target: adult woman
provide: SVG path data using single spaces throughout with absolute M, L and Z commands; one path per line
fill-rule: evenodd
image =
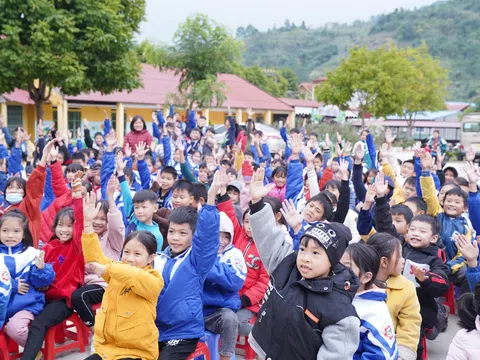
M 142 116 L 136 115 L 138 116 L 134 116 L 130 123 L 130 132 L 125 136 L 124 143 L 124 151 L 126 145 L 129 145 L 133 153 L 136 151 L 136 145 L 140 142 L 144 142 L 147 144 L 151 144 L 153 139 L 152 135 L 150 133 L 147 129 L 146 124 Z

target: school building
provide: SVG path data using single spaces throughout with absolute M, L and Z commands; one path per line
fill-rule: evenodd
M 125 91 L 108 94 L 102 94 L 98 92 L 84 93 L 77 96 L 65 96 L 57 90 L 52 90 L 51 98 L 43 107 L 44 114 L 43 118 L 48 128 L 54 126 L 62 132 L 68 129 L 74 133 L 78 127 L 82 128 L 82 119 L 88 119 L 92 133 L 103 130 L 104 110 L 108 113 L 120 143 L 123 143 L 123 136 L 130 131 L 128 121 L 130 116 L 141 115 L 151 128 L 152 111 L 156 109 L 157 104 L 166 104 L 168 96 L 176 93 L 180 76 L 171 71 L 160 72 L 157 68 L 143 63 L 141 76 L 144 87 L 136 89 L 129 93 Z M 213 106 L 202 110 L 203 115 L 207 117 L 210 125 L 223 124 L 227 116 L 227 109 L 229 105 L 237 119 L 241 119 L 241 124 L 248 119 L 244 109 L 251 108 L 255 111 L 257 120 L 269 125 L 276 119 L 286 119 L 289 115 L 293 123 L 295 116 L 295 111 L 293 106 L 288 105 L 240 77 L 232 74 L 220 74 L 217 79 L 227 85 L 227 98 L 220 107 Z M 8 128 L 12 130 L 18 126 L 23 126 L 33 136 L 36 132 L 36 120 L 34 103 L 30 98 L 27 91 L 17 89 L 11 93 L 0 95 L 0 112 L 7 120 Z M 184 117 L 186 109 L 175 108 Z

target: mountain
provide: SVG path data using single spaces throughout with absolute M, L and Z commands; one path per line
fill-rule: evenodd
M 279 68 L 288 67 L 294 71 L 301 81 L 307 81 L 324 75 L 330 70 L 334 69 L 347 54 L 350 48 L 356 46 L 365 46 L 375 48 L 394 41 L 399 47 L 418 46 L 425 40 L 431 54 L 440 59 L 442 64 L 450 69 L 450 78 L 452 82 L 450 89 L 450 100 L 470 100 L 480 95 L 480 0 L 451 0 L 437 2 L 432 5 L 412 10 L 397 9 L 389 14 L 372 17 L 370 21 L 357 21 L 352 24 L 331 24 L 318 28 L 307 28 L 304 22 L 299 26 L 287 20 L 282 27 L 261 32 L 251 25 L 237 29 L 237 36 L 247 44 L 243 63 L 248 66 L 257 65 L 268 68 L 275 67 Z

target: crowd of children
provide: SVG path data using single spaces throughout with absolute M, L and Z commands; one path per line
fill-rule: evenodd
M 260 359 L 423 359 L 425 339 L 433 340 L 447 328 L 449 310 L 443 299 L 449 290 L 455 293 L 462 330 L 452 339 L 448 359 L 480 358 L 480 275 L 477 232 L 480 228 L 479 168 L 473 164 L 475 152 L 469 149 L 462 178 L 454 167 L 445 168 L 443 143 L 435 138 L 423 149 L 417 148 L 413 157 L 399 163 L 393 145 L 395 138 L 388 129 L 378 151 L 371 133 L 364 129 L 354 147 L 337 134 L 335 143 L 303 128 L 281 129 L 286 151 L 271 151 L 262 131 L 256 130 L 252 110 L 244 128 L 228 113 L 224 143 L 217 143 L 214 130 L 194 105 L 184 122 L 171 106 L 166 118 L 160 107 L 152 115 L 152 134 L 141 116 L 133 117 L 123 145 L 119 144 L 108 117 L 104 122 L 104 132 L 91 136 L 87 119 L 81 132 L 60 134 L 39 121 L 34 145 L 24 128 L 16 128 L 12 136 L 0 118 L 0 188 L 2 192 L 0 226 L 0 334 L 23 347 L 22 359 L 40 359 L 46 332 L 75 314 L 91 329 L 92 350 L 88 359 L 137 359 L 186 360 L 204 338 L 206 331 L 218 334 L 220 360 L 233 358 L 238 337 L 243 335 Z

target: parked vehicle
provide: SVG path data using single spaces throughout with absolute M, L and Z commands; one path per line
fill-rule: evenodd
M 281 137 L 279 130 L 267 125 L 259 123 L 255 123 L 256 130 L 262 131 L 267 140 L 267 143 L 269 147 L 271 152 L 277 152 L 280 150 L 285 151 L 285 143 Z M 216 132 L 215 138 L 217 142 L 223 144 L 226 140 L 226 129 L 224 125 L 213 126 Z
M 461 149 L 459 155 L 459 160 L 463 160 L 465 153 L 466 149 L 472 146 L 476 149 L 476 160 L 480 159 L 480 113 L 472 113 L 464 115 L 462 120 L 461 137 Z

